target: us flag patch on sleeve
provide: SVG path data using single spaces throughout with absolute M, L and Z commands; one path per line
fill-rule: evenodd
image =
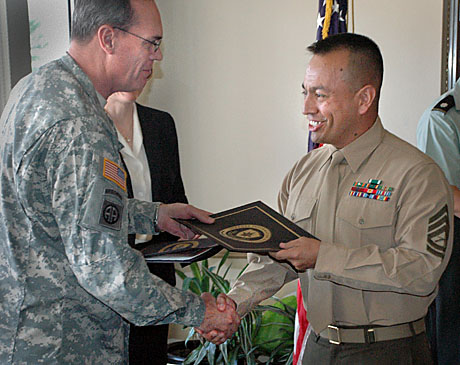
M 119 165 L 112 161 L 106 158 L 104 158 L 103 169 L 103 176 L 116 184 L 125 191 L 126 191 L 126 173 Z
M 436 214 L 429 219 L 429 223 L 427 237 L 427 250 L 431 253 L 441 258 L 444 258 L 447 247 L 447 244 L 449 236 L 449 225 L 448 208 L 446 204 L 444 207 L 439 210 Z

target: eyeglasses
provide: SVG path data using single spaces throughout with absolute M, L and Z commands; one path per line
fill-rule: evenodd
M 155 52 L 157 52 L 161 44 L 162 40 L 160 39 L 158 39 L 151 41 L 138 35 L 131 32 L 122 28 L 118 27 L 112 27 L 114 28 L 122 31 L 140 39 L 146 42 L 152 46 L 153 46 L 154 53 Z

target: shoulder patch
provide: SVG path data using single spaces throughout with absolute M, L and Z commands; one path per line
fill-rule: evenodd
M 101 210 L 99 220 L 99 224 L 106 227 L 119 231 L 121 229 L 123 210 L 123 206 L 119 204 L 114 203 L 108 200 L 104 200 Z
M 104 158 L 103 167 L 103 176 L 107 179 L 113 182 L 123 189 L 125 192 L 126 190 L 126 172 L 119 165 L 112 161 L 107 159 L 108 158 Z
M 455 106 L 455 101 L 453 95 L 448 95 L 441 100 L 433 107 L 432 111 L 439 111 L 445 114 L 446 113 L 453 107 Z

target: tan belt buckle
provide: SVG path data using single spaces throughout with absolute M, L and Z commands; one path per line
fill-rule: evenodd
M 329 341 L 331 344 L 340 345 L 341 343 L 340 329 L 338 327 L 330 325 L 328 325 L 328 329 Z M 338 339 L 334 340 L 336 339 L 332 339 L 336 337 Z

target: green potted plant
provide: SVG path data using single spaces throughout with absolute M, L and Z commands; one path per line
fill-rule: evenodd
M 258 305 L 242 319 L 238 331 L 229 339 L 221 345 L 215 345 L 198 336 L 192 327 L 185 342 L 194 341 L 195 347 L 184 360 L 184 364 L 229 364 L 233 365 L 280 364 L 292 364 L 293 356 L 293 333 L 296 308 L 295 297 L 291 296 L 282 300 L 275 298 L 275 305 Z M 209 260 L 204 260 L 199 263 L 190 264 L 191 275 L 189 276 L 182 270 L 176 270 L 177 274 L 183 281 L 183 290 L 190 290 L 199 296 L 204 292 L 211 292 L 215 298 L 220 293 L 227 293 L 231 286 L 227 276 L 232 264 L 226 265 L 229 254 L 228 250 L 216 266 L 209 267 Z M 237 276 L 241 275 L 245 268 Z

